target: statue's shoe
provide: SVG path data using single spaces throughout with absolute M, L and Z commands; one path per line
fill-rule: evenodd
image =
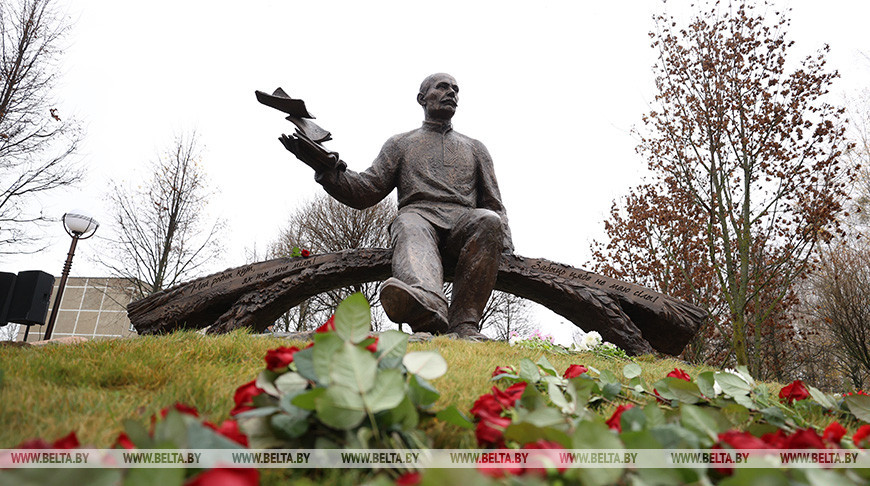
M 414 332 L 427 332 L 435 334 L 441 334 L 447 332 L 447 320 L 443 315 L 424 303 L 425 301 L 420 292 L 407 284 L 395 278 L 390 278 L 382 284 L 380 291 L 380 301 L 389 319 L 396 323 L 408 323 Z
M 490 338 L 480 333 L 474 325 L 468 324 L 461 324 L 456 326 L 450 327 L 449 332 L 455 334 L 459 338 L 472 341 L 491 341 Z

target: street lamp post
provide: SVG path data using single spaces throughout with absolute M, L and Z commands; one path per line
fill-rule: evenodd
M 63 219 L 64 228 L 68 234 L 72 237 L 72 241 L 64 267 L 56 296 L 43 339 L 46 340 L 50 339 L 58 313 L 66 283 L 69 275 L 75 250 L 78 240 L 91 238 L 99 226 L 99 223 L 85 211 L 76 210 L 68 213 L 64 214 Z

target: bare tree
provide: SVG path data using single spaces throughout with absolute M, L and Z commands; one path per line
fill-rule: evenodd
M 711 301 L 698 298 L 712 313 L 724 308 L 721 325 L 730 342 L 721 358 L 732 356 L 758 376 L 779 365 L 769 355 L 789 335 L 782 321 L 793 298 L 793 284 L 810 269 L 818 242 L 828 241 L 837 231 L 846 186 L 854 174 L 840 159 L 849 144 L 844 137 L 843 110 L 826 103 L 824 96 L 838 74 L 825 68 L 827 46 L 798 64 L 788 63 L 792 43 L 787 38 L 787 10 L 772 13 L 746 3 L 714 3 L 683 28 L 670 16 L 656 17 L 656 32 L 650 34 L 660 59 L 654 68 L 658 90 L 654 109 L 644 117 L 644 127 L 638 151 L 646 157 L 654 182 L 634 195 L 657 202 L 638 206 L 646 210 L 629 211 L 621 224 L 611 224 L 608 233 L 611 241 L 598 252 L 599 271 L 612 264 L 625 271 L 625 262 L 664 258 L 674 284 L 696 294 L 699 288 L 712 288 L 718 297 Z M 632 243 L 652 219 L 672 222 L 650 242 Z M 673 243 L 683 240 L 692 242 L 688 261 Z M 695 288 L 694 276 L 699 273 L 704 276 Z
M 321 195 L 297 209 L 290 217 L 289 222 L 277 241 L 271 245 L 268 253 L 270 257 L 292 256 L 295 247 L 305 249 L 314 254 L 361 248 L 385 248 L 390 246 L 388 228 L 397 213 L 396 203 L 391 199 L 385 199 L 376 205 L 364 210 L 354 209 L 339 202 L 327 195 Z M 305 301 L 284 315 L 278 325 L 285 329 L 301 331 L 315 328 L 327 320 L 341 300 L 355 292 L 362 292 L 373 306 L 372 325 L 375 331 L 381 330 L 387 322 L 386 317 L 380 309 L 377 298 L 378 282 L 368 282 L 321 294 Z
M 68 158 L 75 150 L 80 139 L 80 130 L 76 122 L 59 114 L 50 95 L 57 76 L 56 62 L 61 52 L 60 44 L 69 27 L 61 15 L 55 11 L 52 0 L 3 0 L 0 4 L 0 132 L 0 255 L 36 251 L 33 246 L 40 237 L 32 232 L 33 225 L 47 220 L 34 201 L 39 194 L 76 182 L 81 178 L 81 173 L 69 163 Z
M 195 134 L 177 136 L 171 149 L 150 163 L 152 177 L 146 184 L 134 189 L 113 182 L 113 192 L 109 196 L 114 206 L 114 236 L 108 238 L 110 244 L 99 260 L 115 276 L 124 278 L 131 284 L 137 297 L 146 296 L 196 276 L 203 266 L 222 253 L 215 236 L 223 224 L 221 220 L 205 221 L 203 211 L 210 195 L 204 173 L 198 162 L 201 157 Z
M 824 252 L 822 260 L 812 279 L 815 299 L 811 307 L 815 312 L 816 320 L 832 339 L 834 346 L 829 347 L 836 357 L 843 374 L 849 378 L 855 388 L 860 389 L 864 386 L 864 377 L 870 376 L 870 263 L 870 248 L 865 241 L 849 243 L 841 243 L 834 245 Z
M 529 319 L 530 309 L 530 301 L 509 293 L 494 290 L 488 302 L 479 325 L 479 331 L 497 340 L 508 341 L 512 333 L 524 337 L 530 335 L 533 330 L 533 326 Z

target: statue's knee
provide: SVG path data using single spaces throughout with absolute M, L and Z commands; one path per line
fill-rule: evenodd
M 476 219 L 475 226 L 479 232 L 487 236 L 491 236 L 500 239 L 502 238 L 502 222 L 500 216 L 493 211 L 486 209 L 476 209 Z

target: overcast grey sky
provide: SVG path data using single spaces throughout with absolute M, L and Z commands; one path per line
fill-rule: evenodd
M 98 236 L 113 231 L 105 198 L 108 179 L 136 182 L 149 176 L 139 167 L 169 145 L 174 133 L 196 129 L 205 148 L 203 162 L 217 195 L 207 211 L 227 219 L 225 259 L 213 263 L 212 272 L 244 263 L 246 249 L 265 250 L 295 207 L 321 191 L 308 167 L 294 159 L 276 140 L 279 134 L 293 130 L 279 113 L 255 102 L 254 90 L 270 91 L 279 86 L 305 101 L 319 124 L 334 133 L 328 148 L 338 151 L 354 170 L 365 170 L 389 135 L 418 127 L 423 115 L 414 98 L 421 79 L 435 71 L 452 73 L 462 89 L 454 129 L 482 141 L 492 154 L 518 254 L 582 266 L 589 258 L 590 240 L 603 237 L 603 221 L 613 200 L 638 183 L 645 169 L 629 130 L 638 123 L 655 95 L 651 66 L 656 58 L 649 39 L 653 14 L 665 7 L 659 1 L 584 2 L 450 1 L 249 1 L 245 2 L 69 0 L 67 11 L 74 23 L 63 60 L 63 76 L 56 92 L 64 116 L 76 116 L 87 131 L 78 157 L 89 173 L 79 188 L 43 200 L 47 214 L 57 218 L 74 207 L 90 210 L 102 223 Z M 843 73 L 832 102 L 869 85 L 870 68 L 859 52 L 870 52 L 866 30 L 868 2 L 801 0 L 774 4 L 793 7 L 791 35 L 795 55 L 809 55 L 824 43 L 831 44 L 830 65 Z M 70 242 L 59 223 L 45 229 L 52 243 L 43 253 L 4 261 L 3 271 L 38 269 L 59 275 Z M 80 277 L 106 274 L 90 257 L 99 245 L 82 242 L 71 273 Z M 665 8 L 682 18 L 690 11 L 688 0 L 669 1 Z

